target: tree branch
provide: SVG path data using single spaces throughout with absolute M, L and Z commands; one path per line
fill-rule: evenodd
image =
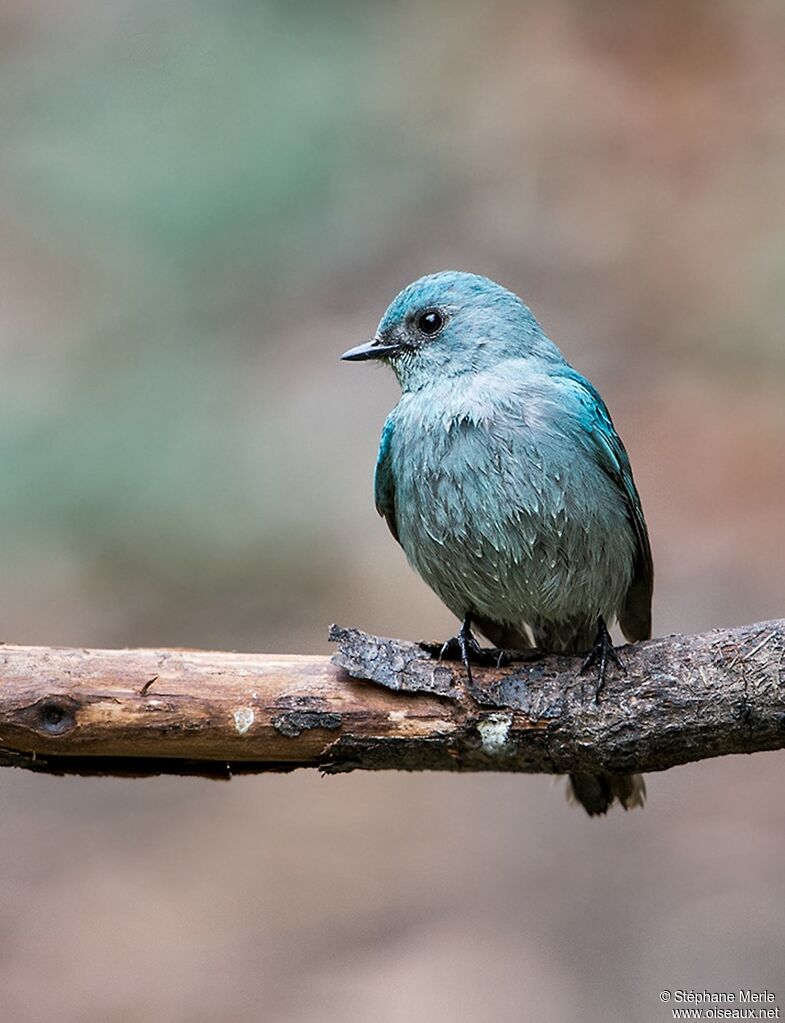
M 369 636 L 354 629 L 331 628 L 331 639 L 339 644 L 335 657 L 246 654 L 177 650 L 93 650 L 0 646 L 0 765 L 56 774 L 102 774 L 134 776 L 169 773 L 229 777 L 233 774 L 315 767 L 329 773 L 361 769 L 499 770 L 555 773 L 648 772 L 718 755 L 785 748 L 785 619 L 691 636 L 673 636 L 621 648 L 626 672 L 611 668 L 598 704 L 592 674 L 580 675 L 580 659 L 556 655 L 499 669 L 474 668 L 472 684 L 460 665 L 432 660 L 418 644 Z

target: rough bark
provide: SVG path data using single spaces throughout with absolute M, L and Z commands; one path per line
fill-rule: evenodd
M 598 702 L 593 675 L 581 675 L 579 659 L 553 656 L 497 668 L 474 668 L 471 683 L 461 665 L 433 660 L 418 644 L 369 636 L 357 630 L 332 627 L 331 638 L 339 645 L 335 657 L 246 654 L 181 650 L 90 650 L 4 646 L 0 648 L 0 765 L 56 774 L 148 775 L 169 773 L 229 777 L 233 774 L 315 767 L 329 773 L 361 769 L 495 770 L 558 773 L 649 772 L 708 757 L 785 747 L 785 620 L 688 636 L 673 636 L 621 648 L 625 671 L 612 667 Z

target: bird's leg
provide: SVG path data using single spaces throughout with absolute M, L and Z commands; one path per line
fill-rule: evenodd
M 542 652 L 534 648 L 522 650 L 493 647 L 484 648 L 480 646 L 471 629 L 471 615 L 464 620 L 459 634 L 443 643 L 421 642 L 417 644 L 434 659 L 443 660 L 459 660 L 468 667 L 469 662 L 486 667 L 501 668 L 516 662 L 528 662 L 542 659 Z
M 581 668 L 581 673 L 585 673 L 592 667 L 597 667 L 597 686 L 595 692 L 595 702 L 599 702 L 600 696 L 605 683 L 607 665 L 609 660 L 622 670 L 626 670 L 624 664 L 614 646 L 603 617 L 599 616 L 597 622 L 597 632 L 594 645 L 586 657 Z
M 485 653 L 471 631 L 471 616 L 467 614 L 457 635 L 449 639 L 443 644 L 439 653 L 439 659 L 460 659 L 465 666 L 469 682 L 472 683 L 471 661 L 481 664 L 486 662 Z

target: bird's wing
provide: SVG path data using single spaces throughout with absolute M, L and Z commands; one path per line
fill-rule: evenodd
M 651 634 L 651 608 L 653 585 L 653 563 L 647 528 L 627 453 L 601 397 L 594 387 L 577 372 L 571 371 L 568 375 L 571 387 L 581 404 L 581 424 L 587 432 L 592 452 L 600 466 L 621 490 L 625 498 L 627 510 L 636 538 L 636 552 L 633 577 L 618 617 L 620 626 L 626 638 L 631 641 L 649 638 Z
M 391 463 L 391 447 L 394 425 L 392 415 L 386 421 L 383 428 L 375 471 L 374 485 L 375 489 L 375 502 L 377 510 L 385 519 L 394 538 L 399 541 L 395 510 L 395 485 Z

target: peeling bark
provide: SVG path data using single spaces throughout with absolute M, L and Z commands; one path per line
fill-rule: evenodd
M 101 651 L 0 646 L 0 764 L 46 773 L 138 776 L 174 773 L 226 778 L 236 774 L 314 767 L 331 774 L 357 769 L 492 770 L 556 773 L 649 772 L 713 756 L 785 747 L 785 621 L 779 620 L 692 636 L 672 636 L 619 648 L 625 671 L 611 667 L 599 703 L 592 674 L 580 675 L 580 659 L 562 656 L 517 662 L 501 668 L 474 668 L 471 683 L 461 665 L 434 660 L 416 643 L 370 636 L 355 629 L 331 628 L 338 649 L 333 658 L 175 650 Z

